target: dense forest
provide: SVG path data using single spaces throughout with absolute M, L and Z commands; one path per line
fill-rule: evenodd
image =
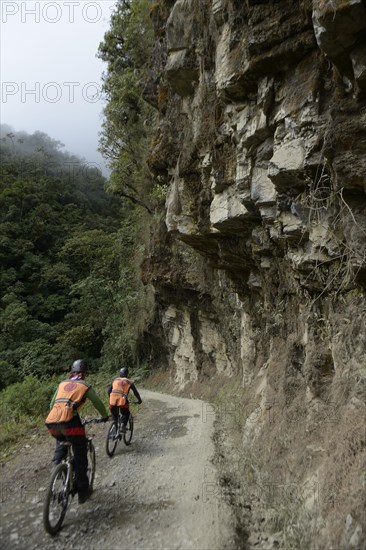
M 98 171 L 89 169 L 84 161 L 62 151 L 61 144 L 39 131 L 31 135 L 11 131 L 2 136 L 1 145 L 1 259 L 0 378 L 1 388 L 30 374 L 49 375 L 60 372 L 74 356 L 85 355 L 97 360 L 101 357 L 108 334 L 106 327 L 112 292 L 119 280 L 118 252 L 122 245 L 120 237 L 121 202 L 104 191 L 105 180 Z

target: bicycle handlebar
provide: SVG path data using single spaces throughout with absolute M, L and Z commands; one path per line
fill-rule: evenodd
M 82 420 L 82 425 L 84 426 L 88 424 L 95 423 L 102 423 L 114 417 L 111 415 L 110 415 L 105 419 L 100 417 L 91 419 L 86 419 Z M 130 404 L 138 405 L 141 404 L 137 401 L 132 401 L 134 402 L 130 402 Z

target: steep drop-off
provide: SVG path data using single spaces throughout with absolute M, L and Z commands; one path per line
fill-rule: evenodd
M 244 547 L 329 548 L 363 548 L 366 543 L 365 514 L 366 407 L 365 402 L 366 355 L 366 0 L 277 0 L 178 0 L 156 2 L 151 9 L 156 33 L 154 80 L 145 88 L 146 99 L 159 110 L 159 125 L 149 159 L 151 169 L 169 185 L 165 220 L 143 272 L 145 281 L 154 285 L 157 315 L 149 336 L 163 351 L 177 389 L 212 396 L 218 405 L 218 418 L 227 435 L 218 430 L 218 445 L 228 497 L 237 509 L 239 539 Z

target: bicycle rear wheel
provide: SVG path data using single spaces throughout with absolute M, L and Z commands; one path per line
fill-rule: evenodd
M 55 535 L 61 528 L 66 512 L 70 495 L 68 485 L 68 466 L 63 463 L 58 465 L 57 466 L 52 473 L 49 486 L 44 503 L 43 514 L 43 521 L 45 530 L 51 535 Z
M 88 438 L 88 453 L 87 451 L 88 462 L 87 475 L 89 482 L 89 486 L 90 490 L 93 490 L 93 485 L 95 476 L 96 464 L 96 460 L 95 449 L 93 444 L 91 438 Z
M 126 431 L 123 436 L 124 442 L 127 445 L 129 445 L 131 441 L 133 433 L 133 417 L 131 413 L 130 414 L 129 419 L 126 427 Z
M 106 445 L 106 450 L 108 457 L 112 457 L 115 451 L 118 441 L 118 433 L 117 426 L 115 422 L 113 422 L 110 426 L 110 427 L 107 434 Z

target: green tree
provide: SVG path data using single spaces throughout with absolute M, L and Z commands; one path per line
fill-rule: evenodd
M 107 70 L 104 76 L 103 88 L 108 102 L 104 112 L 105 117 L 103 123 L 100 144 L 100 151 L 110 162 L 112 172 L 109 185 L 112 191 L 140 206 L 152 213 L 151 199 L 152 179 L 147 166 L 146 160 L 151 140 L 151 134 L 156 116 L 154 109 L 143 100 L 143 91 L 146 80 L 147 69 L 153 43 L 153 29 L 149 8 L 152 3 L 147 0 L 119 0 L 111 19 L 111 28 L 105 35 L 104 40 L 99 47 L 99 57 L 107 63 Z

